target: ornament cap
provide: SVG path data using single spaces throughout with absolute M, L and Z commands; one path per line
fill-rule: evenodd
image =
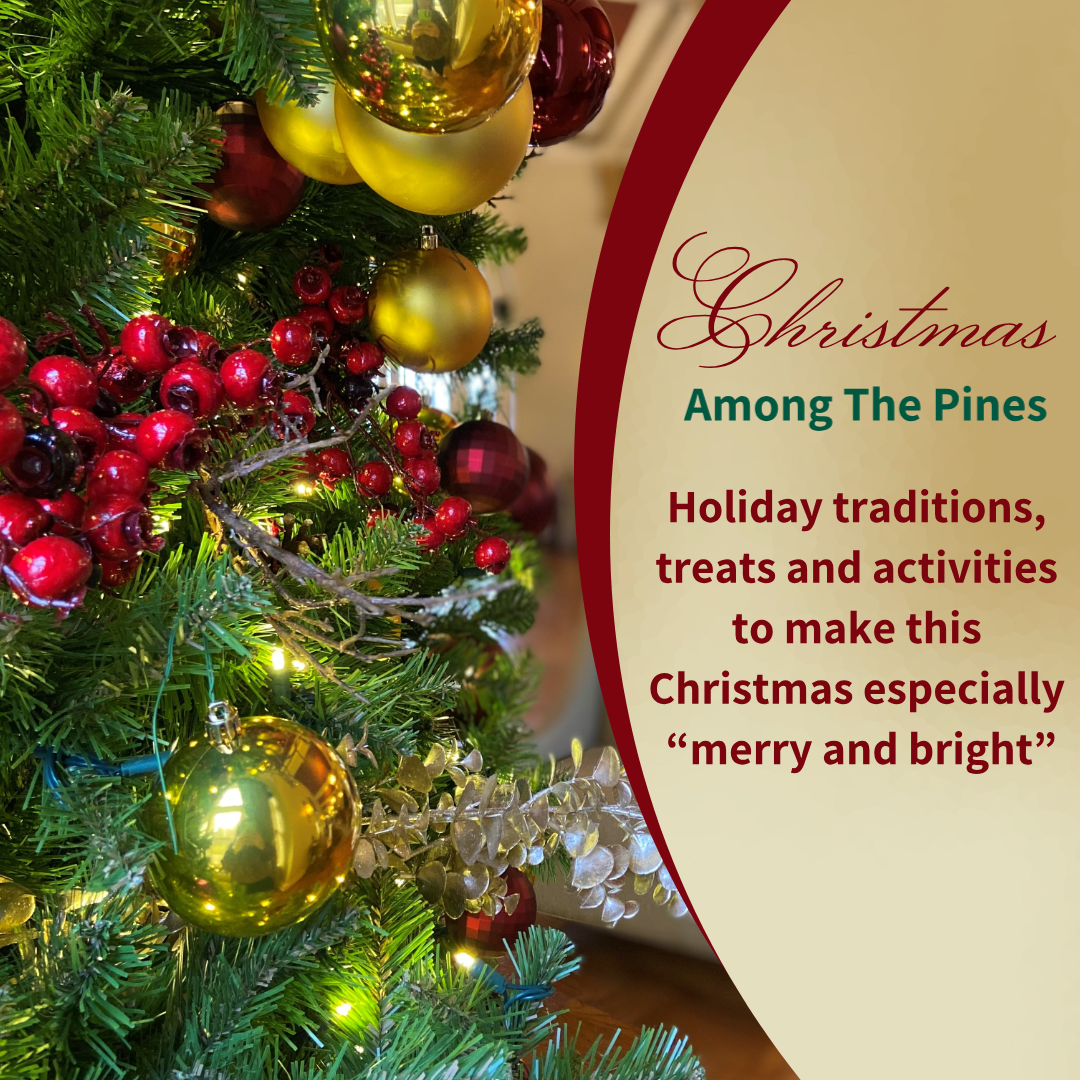
M 435 228 L 430 225 L 422 225 L 420 231 L 418 246 L 420 250 L 436 250 L 439 246 L 439 240 Z
M 232 754 L 233 745 L 240 732 L 239 714 L 235 707 L 227 701 L 213 701 L 208 708 L 206 726 L 208 736 L 216 749 L 225 754 Z

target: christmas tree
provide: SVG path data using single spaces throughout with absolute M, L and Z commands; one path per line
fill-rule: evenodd
M 507 513 L 526 482 L 527 456 L 509 429 L 489 419 L 505 387 L 537 365 L 538 325 L 493 326 L 489 293 L 475 265 L 513 259 L 526 240 L 483 204 L 521 163 L 528 142 L 566 137 L 594 116 L 610 73 L 610 47 L 569 92 L 528 74 L 541 26 L 537 4 L 508 4 L 500 53 L 470 0 L 450 5 L 309 5 L 299 0 L 0 1 L 1 86 L 8 133 L 0 173 L 0 1076 L 17 1078 L 616 1077 L 700 1075 L 695 1057 L 673 1031 L 644 1031 L 629 1050 L 579 1044 L 542 1005 L 547 992 L 578 962 L 560 931 L 530 926 L 531 875 L 561 876 L 610 922 L 634 915 L 639 897 L 682 908 L 611 749 L 590 769 L 536 761 L 522 719 L 537 677 L 528 657 L 501 647 L 533 618 L 537 546 Z M 397 188 L 363 155 L 382 139 L 409 168 Z M 512 939 L 512 973 L 477 958 L 475 945 Z M 427 407 L 403 375 L 455 402 L 456 417 Z M 572 20 L 595 0 L 557 0 L 543 18 Z M 600 822 L 621 828 L 620 842 L 599 842 Z M 403 107 L 427 126 L 398 131 Z

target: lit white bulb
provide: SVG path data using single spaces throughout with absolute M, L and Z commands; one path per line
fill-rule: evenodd
M 276 671 L 284 670 L 285 666 L 285 655 L 282 649 L 278 648 L 273 650 L 271 658 L 272 667 Z

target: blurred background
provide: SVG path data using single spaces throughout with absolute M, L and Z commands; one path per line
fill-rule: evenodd
M 592 282 L 616 192 L 639 129 L 664 74 L 700 6 L 700 0 L 643 0 L 639 3 L 602 1 L 617 40 L 616 72 L 602 112 L 578 137 L 541 151 L 497 203 L 506 221 L 524 228 L 529 238 L 528 252 L 509 267 L 495 269 L 489 277 L 498 310 L 511 321 L 539 316 L 545 329 L 540 372 L 519 381 L 507 417 L 523 443 L 543 459 L 557 494 L 557 519 L 544 532 L 546 575 L 537 622 L 518 646 L 529 649 L 542 665 L 540 694 L 527 720 L 541 754 L 568 757 L 573 737 L 594 750 L 613 742 L 590 653 L 578 572 L 573 508 L 575 411 L 578 368 Z M 577 942 L 585 961 L 581 972 L 562 983 L 556 1007 L 567 1008 L 588 1039 L 621 1030 L 628 1043 L 642 1024 L 672 1024 L 689 1036 L 709 1075 L 727 1080 L 793 1080 L 794 1075 L 751 1014 L 691 918 L 676 919 L 646 903 L 635 918 L 608 930 L 595 911 L 582 911 L 564 886 L 537 887 L 541 921 L 560 926 Z

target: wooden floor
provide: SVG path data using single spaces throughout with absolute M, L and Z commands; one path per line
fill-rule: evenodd
M 551 1007 L 568 1010 L 564 1019 L 573 1029 L 581 1022 L 581 1042 L 588 1046 L 598 1034 L 609 1040 L 619 1026 L 625 1032 L 619 1043 L 626 1045 L 642 1026 L 674 1026 L 689 1037 L 709 1080 L 798 1080 L 760 1027 L 721 965 L 655 948 L 574 923 L 553 921 L 573 939 L 584 961 L 581 970 L 561 981 Z

